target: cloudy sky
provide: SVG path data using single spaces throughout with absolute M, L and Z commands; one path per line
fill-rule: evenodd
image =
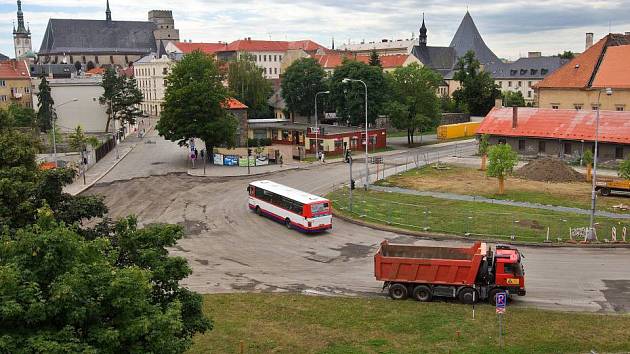
M 565 50 L 580 51 L 584 50 L 585 32 L 594 32 L 597 40 L 609 32 L 630 32 L 630 0 L 498 0 L 494 1 L 478 0 L 461 1 L 427 0 L 423 1 L 405 0 L 376 1 L 366 0 L 324 0 L 318 1 L 292 0 L 110 0 L 114 20 L 145 20 L 150 9 L 172 9 L 182 39 L 197 41 L 230 41 L 241 38 L 285 40 L 312 39 L 329 47 L 333 36 L 338 43 L 410 38 L 412 33 L 417 33 L 423 11 L 425 13 L 429 35 L 429 45 L 440 46 L 448 45 L 468 7 L 487 44 L 500 57 L 514 59 L 531 51 L 541 51 L 545 54 L 555 54 Z M 34 51 L 38 50 L 49 18 L 105 19 L 105 0 L 23 0 L 23 11 L 33 33 Z M 16 18 L 16 1 L 0 0 L 0 52 L 13 57 L 12 25 Z

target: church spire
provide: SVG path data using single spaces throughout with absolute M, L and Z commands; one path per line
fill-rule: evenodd
M 424 13 L 423 12 L 422 19 L 422 24 L 420 29 L 420 33 L 419 42 L 421 46 L 426 46 L 427 42 L 427 29 L 425 23 L 424 17 Z
M 111 21 L 112 20 L 110 7 L 109 2 L 109 0 L 107 0 L 106 11 L 106 19 L 107 21 Z
M 27 31 L 24 24 L 24 16 L 22 10 L 21 1 L 19 0 L 17 2 L 18 8 L 17 15 L 18 21 L 18 25 L 17 29 L 14 33 L 27 33 Z

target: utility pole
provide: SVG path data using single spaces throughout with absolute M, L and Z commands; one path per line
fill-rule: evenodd
M 345 78 L 342 81 L 342 83 L 355 82 L 359 82 L 363 84 L 365 88 L 365 168 L 366 178 L 364 187 L 367 192 L 369 184 L 369 141 L 368 118 L 368 90 L 367 85 L 364 81 L 355 79 Z
M 316 93 L 315 98 L 315 144 L 316 154 L 315 156 L 317 160 L 319 157 L 319 143 L 318 136 L 319 132 L 318 123 L 318 104 L 317 99 L 318 95 L 323 94 L 328 94 L 331 92 L 329 91 L 324 91 Z
M 604 89 L 606 90 L 599 90 L 598 95 L 597 107 L 596 116 L 596 126 L 593 165 L 592 188 L 592 193 L 590 223 L 589 236 L 587 236 L 587 240 L 589 237 L 594 240 L 595 236 L 594 227 L 594 223 L 596 211 L 596 191 L 598 158 L 598 148 L 599 132 L 600 110 L 601 110 L 600 103 L 601 95 L 602 91 L 604 91 L 610 97 L 613 93 L 611 88 Z
M 349 162 L 349 166 L 350 184 L 350 188 L 349 197 L 350 195 L 349 208 L 350 212 L 352 212 L 353 208 L 353 191 L 354 187 L 353 172 L 353 161 L 350 151 L 349 153 L 349 159 L 348 157 Z

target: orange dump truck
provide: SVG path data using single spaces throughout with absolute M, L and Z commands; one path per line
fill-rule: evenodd
M 598 180 L 596 183 L 596 191 L 600 191 L 602 196 L 608 196 L 612 194 L 612 192 L 630 192 L 630 180 Z
M 471 303 L 487 300 L 494 305 L 496 293 L 505 291 L 510 295 L 526 295 L 522 255 L 517 249 L 507 245 L 496 245 L 494 253 L 486 243 L 477 242 L 469 248 L 436 247 L 390 244 L 384 240 L 374 258 L 375 278 L 384 282 L 383 289 L 387 288 L 392 299 L 401 300 L 411 297 L 419 301 L 427 302 L 436 297 L 447 298 L 456 298 L 465 303 Z

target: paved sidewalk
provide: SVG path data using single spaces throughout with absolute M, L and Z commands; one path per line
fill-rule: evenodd
M 253 167 L 250 168 L 249 173 L 247 167 L 235 167 L 223 166 L 207 165 L 205 175 L 203 165 L 198 166 L 194 169 L 188 169 L 187 174 L 191 176 L 200 177 L 231 177 L 252 176 L 261 175 L 278 172 L 296 170 L 302 167 L 299 163 L 297 164 L 284 164 L 283 166 L 277 165 L 272 165 Z

